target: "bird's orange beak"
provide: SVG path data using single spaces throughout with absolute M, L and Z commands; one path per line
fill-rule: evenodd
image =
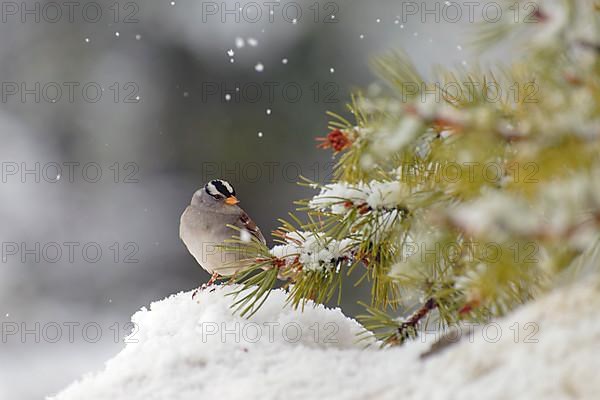
M 229 196 L 225 201 L 226 204 L 231 205 L 235 205 L 239 203 L 239 200 L 234 196 Z

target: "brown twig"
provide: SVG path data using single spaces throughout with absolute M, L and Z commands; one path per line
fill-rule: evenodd
M 395 335 L 387 340 L 387 344 L 401 344 L 407 339 L 416 336 L 416 329 L 421 320 L 428 315 L 431 311 L 435 309 L 438 305 L 434 298 L 430 298 L 399 326 Z
M 407 328 L 415 328 L 418 324 L 424 317 L 428 315 L 428 313 L 437 307 L 436 301 L 432 298 L 430 298 L 418 309 L 404 322 L 400 326 L 399 330 L 404 330 Z

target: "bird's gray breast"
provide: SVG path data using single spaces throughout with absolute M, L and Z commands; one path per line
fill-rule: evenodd
M 231 264 L 240 258 L 236 252 L 224 251 L 220 246 L 225 245 L 225 240 L 230 239 L 236 234 L 235 230 L 227 226 L 228 224 L 236 226 L 239 224 L 235 215 L 222 214 L 211 212 L 205 212 L 196 206 L 189 205 L 181 216 L 180 227 L 180 236 L 187 248 L 201 266 L 210 273 L 217 272 L 223 275 L 230 275 Z

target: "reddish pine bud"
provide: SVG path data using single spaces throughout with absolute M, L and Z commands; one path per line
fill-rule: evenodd
M 335 152 L 339 152 L 344 150 L 350 146 L 352 142 L 344 132 L 339 129 L 336 129 L 328 133 L 327 137 L 321 137 L 317 138 L 317 141 L 323 142 L 316 146 L 323 149 L 332 148 Z

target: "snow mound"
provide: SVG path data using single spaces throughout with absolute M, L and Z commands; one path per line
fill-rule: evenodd
M 180 293 L 152 304 L 150 310 L 142 309 L 131 318 L 138 328 L 130 337 L 125 348 L 107 363 L 103 371 L 85 376 L 50 400 L 71 400 L 234 399 L 421 399 L 589 399 L 595 398 L 600 391 L 600 382 L 596 377 L 600 364 L 600 287 L 597 280 L 556 291 L 550 295 L 523 307 L 504 319 L 473 329 L 463 330 L 462 340 L 426 358 L 420 357 L 436 339 L 432 334 L 398 348 L 379 350 L 377 346 L 364 347 L 364 342 L 357 342 L 356 334 L 363 330 L 357 322 L 344 316 L 340 310 L 310 305 L 302 312 L 285 306 L 285 293 L 279 290 L 273 292 L 261 310 L 249 320 L 231 314 L 232 287 L 220 287 L 213 291 L 203 291 L 192 301 L 190 293 Z

